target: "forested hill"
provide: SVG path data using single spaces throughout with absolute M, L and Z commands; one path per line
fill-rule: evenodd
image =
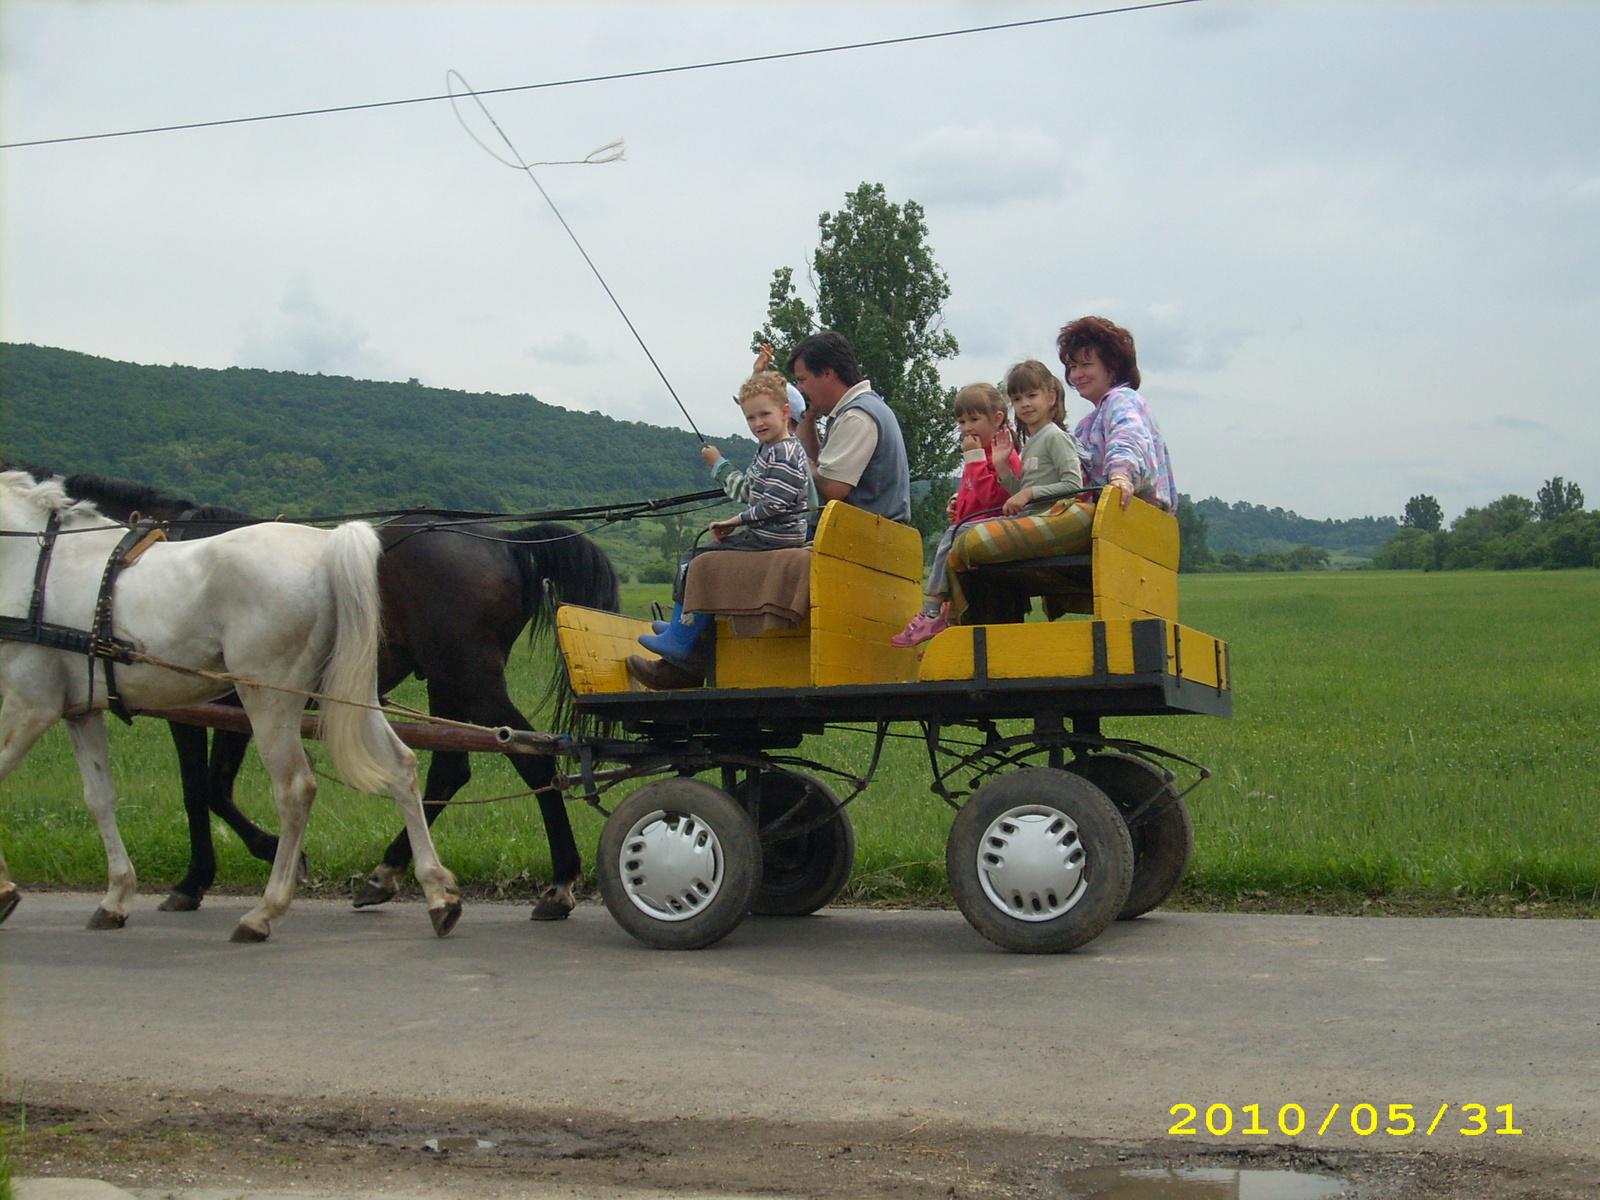
M 1194 508 L 1206 522 L 1206 541 L 1211 551 L 1217 554 L 1232 550 L 1246 556 L 1262 552 L 1286 552 L 1304 544 L 1359 558 L 1368 558 L 1394 534 L 1400 525 L 1395 517 L 1367 517 L 1342 520 L 1304 518 L 1294 512 L 1241 502 L 1229 503 L 1213 497 L 1195 502 Z
M 34 462 L 64 473 L 94 471 L 144 482 L 206 503 L 220 503 L 262 514 L 300 515 L 419 506 L 518 512 L 611 500 L 679 494 L 711 487 L 692 433 L 569 410 L 522 395 L 477 394 L 405 384 L 261 370 L 144 366 L 35 345 L 3 344 L 0 352 L 0 456 Z M 715 439 L 737 466 L 747 462 L 755 444 L 745 439 Z

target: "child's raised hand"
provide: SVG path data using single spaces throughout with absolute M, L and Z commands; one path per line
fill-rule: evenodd
M 767 370 L 773 360 L 774 352 L 773 346 L 769 343 L 763 343 L 760 347 L 752 369 L 752 374 L 756 374 Z
M 714 446 L 707 444 L 702 447 L 701 454 L 702 459 L 708 467 L 715 465 L 723 456 L 719 450 Z
M 997 470 L 1002 466 L 1007 465 L 1013 449 L 1013 437 L 1009 428 L 1002 426 L 994 435 L 991 445 L 991 459 Z

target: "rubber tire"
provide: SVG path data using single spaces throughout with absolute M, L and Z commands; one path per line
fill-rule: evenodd
M 980 934 L 1009 951 L 1048 954 L 1068 952 L 1092 941 L 1115 920 L 1126 899 L 1133 876 L 1133 851 L 1130 836 L 1114 804 L 1101 790 L 1082 777 L 1057 769 L 1037 766 L 1004 774 L 980 786 L 958 810 L 947 842 L 946 865 L 951 890 L 963 915 Z M 1087 858 L 1085 892 L 1072 908 L 1047 922 L 1028 922 L 1000 910 L 984 892 L 977 864 L 982 839 L 993 822 L 1010 809 L 1029 804 L 1050 806 L 1074 821 Z
M 1164 904 L 1182 880 L 1193 854 L 1193 824 L 1185 803 L 1173 795 L 1170 783 L 1166 785 L 1168 808 L 1130 830 L 1135 859 L 1133 883 L 1118 920 L 1132 920 Z M 1091 781 L 1105 793 L 1125 816 L 1164 784 L 1163 775 L 1148 763 L 1124 754 L 1106 752 L 1083 757 L 1067 765 L 1066 769 Z
M 750 909 L 754 914 L 768 916 L 808 916 L 829 904 L 845 887 L 853 870 L 856 848 L 853 824 L 847 811 L 838 810 L 831 821 L 798 837 L 761 843 L 763 865 L 761 886 Z M 811 799 L 790 821 L 805 823 L 838 806 L 839 798 L 827 785 L 807 774 L 770 772 L 761 775 L 759 827 L 776 820 L 793 806 L 807 783 L 812 787 Z M 740 785 L 738 797 L 748 807 L 748 783 Z
M 602 898 L 615 920 L 634 938 L 655 949 L 694 950 L 710 946 L 729 934 L 745 919 L 761 881 L 761 853 L 756 826 L 741 806 L 725 792 L 696 778 L 675 777 L 653 781 L 640 787 L 620 803 L 605 824 L 600 841 L 596 870 Z M 721 844 L 724 858 L 722 886 L 704 910 L 680 922 L 657 920 L 636 905 L 627 892 L 621 874 L 621 858 L 626 837 L 635 823 L 657 809 L 692 816 L 708 826 Z

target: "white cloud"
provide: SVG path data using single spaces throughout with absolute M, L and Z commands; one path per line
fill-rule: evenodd
M 906 147 L 899 160 L 911 194 L 923 202 L 990 205 L 1059 195 L 1068 170 L 1057 142 L 1038 129 L 1001 129 L 990 119 L 972 125 L 939 127 L 930 131 Z
M 569 330 L 564 332 L 557 338 L 532 344 L 524 352 L 525 356 L 536 361 L 569 366 L 583 366 L 616 361 L 619 356 L 615 350 L 598 348 L 588 339 L 577 333 Z
M 383 378 L 390 366 L 384 356 L 368 348 L 368 333 L 350 318 L 329 313 L 317 299 L 308 281 L 296 284 L 280 303 L 277 314 L 245 337 L 237 351 L 239 365 L 300 372 Z

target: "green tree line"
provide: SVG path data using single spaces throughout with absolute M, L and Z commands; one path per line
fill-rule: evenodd
M 1484 506 L 1469 508 L 1444 529 L 1442 510 L 1434 497 L 1419 495 L 1409 500 L 1403 525 L 1372 559 L 1374 568 L 1436 570 L 1467 569 L 1556 569 L 1600 566 L 1600 511 L 1584 511 L 1584 495 L 1578 485 L 1558 476 L 1546 482 L 1533 500 L 1510 493 Z

